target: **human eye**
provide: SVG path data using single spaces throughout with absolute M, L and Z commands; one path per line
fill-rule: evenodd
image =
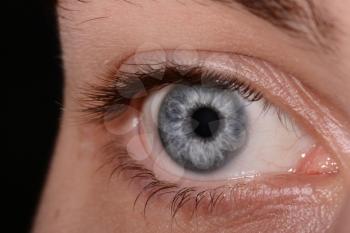
M 339 205 L 340 199 L 335 197 L 341 190 L 341 167 L 337 158 L 312 128 L 313 126 L 303 114 L 314 110 L 308 105 L 307 96 L 297 79 L 262 60 L 244 55 L 207 51 L 185 50 L 161 50 L 140 52 L 126 59 L 115 69 L 111 69 L 100 83 L 90 85 L 82 91 L 81 100 L 86 119 L 101 126 L 107 135 L 103 146 L 103 152 L 108 159 L 106 165 L 117 178 L 131 181 L 135 195 L 135 205 L 144 204 L 144 215 L 153 203 L 161 203 L 167 208 L 171 219 L 181 218 L 183 224 L 194 224 L 191 220 L 183 221 L 184 216 L 197 216 L 207 228 L 236 224 L 245 231 L 261 221 L 277 223 L 273 226 L 278 228 L 287 223 L 298 231 L 299 224 L 294 225 L 290 222 L 278 222 L 278 216 L 305 218 L 309 221 L 324 221 L 335 218 L 337 211 L 329 208 L 336 201 Z M 324 214 L 318 220 L 310 218 L 310 213 L 320 214 Z M 325 183 L 332 183 L 333 193 L 324 188 Z M 325 214 L 324 209 L 330 209 Z M 261 219 L 262 214 L 267 219 Z

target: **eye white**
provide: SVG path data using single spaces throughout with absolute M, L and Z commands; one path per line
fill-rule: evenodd
M 285 173 L 295 168 L 303 153 L 309 150 L 313 143 L 312 139 L 302 131 L 285 115 L 282 123 L 274 106 L 266 112 L 264 108 L 264 101 L 251 102 L 241 98 L 248 119 L 247 130 L 247 140 L 243 149 L 231 160 L 221 168 L 207 174 L 203 173 L 199 173 L 187 170 L 177 164 L 169 155 L 164 148 L 159 137 L 159 133 L 158 116 L 162 102 L 173 86 L 168 86 L 152 93 L 147 99 L 142 109 L 142 120 L 145 131 L 153 136 L 146 142 L 148 150 L 154 161 L 153 170 L 161 176 L 167 173 L 169 177 L 178 177 L 178 179 L 190 179 L 207 181 L 212 180 L 232 179 L 244 176 L 254 176 L 267 173 Z

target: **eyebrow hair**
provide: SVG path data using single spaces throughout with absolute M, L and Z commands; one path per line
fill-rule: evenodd
M 335 28 L 334 21 L 326 10 L 316 5 L 313 0 L 211 0 L 211 1 L 230 5 L 236 3 L 252 14 L 268 22 L 274 26 L 288 32 L 294 36 L 298 37 L 300 36 L 304 37 L 313 43 L 318 45 L 327 50 L 331 50 L 332 46 L 328 42 L 331 40 L 335 40 Z
M 336 41 L 336 31 L 338 31 L 335 25 L 334 20 L 326 10 L 326 9 L 314 3 L 314 0 L 207 0 L 222 4 L 237 9 L 237 5 L 241 6 L 245 10 L 261 19 L 282 30 L 288 32 L 289 35 L 299 38 L 303 38 L 327 52 L 333 51 L 336 43 L 328 43 L 331 41 Z M 60 4 L 60 0 L 51 0 L 60 7 L 63 8 Z M 75 0 L 82 3 L 89 3 L 89 0 Z M 127 3 L 134 4 L 133 0 L 121 0 Z M 198 3 L 198 0 L 192 0 Z M 93 18 L 86 21 L 94 20 Z

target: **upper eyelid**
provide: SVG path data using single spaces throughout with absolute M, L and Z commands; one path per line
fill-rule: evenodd
M 211 72 L 221 69 L 217 68 L 207 67 L 201 59 L 193 64 L 188 65 L 181 62 L 173 61 L 172 58 L 168 59 L 168 55 L 174 52 L 185 53 L 179 57 L 185 57 L 189 51 L 190 53 L 194 52 L 200 54 L 206 54 L 202 57 L 210 56 L 210 54 L 219 54 L 219 58 L 223 57 L 225 59 L 232 55 L 239 57 L 239 62 L 236 61 L 232 62 L 238 64 L 249 60 L 253 60 L 262 61 L 262 60 L 248 56 L 239 54 L 234 54 L 223 52 L 219 52 L 203 50 L 158 50 L 152 50 L 148 51 L 137 53 L 139 54 L 149 54 L 161 52 L 166 54 L 166 58 L 161 58 L 161 61 L 154 62 L 154 60 L 150 61 L 144 61 L 140 62 L 130 61 L 137 55 L 134 53 L 119 61 L 115 64 L 113 63 L 104 70 L 101 74 L 96 77 L 97 81 L 89 83 L 83 83 L 79 86 L 81 94 L 79 100 L 84 100 L 84 97 L 94 97 L 94 94 L 102 93 L 109 94 L 115 94 L 115 90 L 124 91 L 126 86 L 132 84 L 136 84 L 140 81 L 143 82 L 145 76 L 151 76 L 152 72 L 161 72 L 161 69 L 175 69 L 185 73 L 190 72 L 197 72 L 197 69 L 206 74 L 207 72 Z M 226 77 L 227 73 L 223 72 L 219 72 L 219 75 L 223 76 L 228 81 L 233 78 L 232 75 L 240 81 L 245 82 L 252 84 L 256 81 L 247 79 L 243 73 L 227 74 L 231 77 Z M 105 100 L 102 96 L 96 95 L 100 101 Z M 126 71 L 125 67 L 131 68 L 132 71 Z M 236 68 L 234 69 L 243 71 L 244 68 Z M 153 68 L 154 66 L 158 66 L 162 66 L 157 68 Z M 260 69 L 253 72 L 261 72 Z M 132 98 L 132 95 L 128 96 Z M 138 69 L 142 72 L 137 71 Z
M 151 71 L 142 72 L 141 74 L 134 70 L 131 72 L 127 72 L 121 67 L 125 66 L 137 69 L 141 66 L 146 70 L 151 66 L 161 64 L 164 68 L 171 67 L 180 67 L 180 69 L 191 69 L 204 68 L 204 64 L 199 64 L 191 66 L 187 66 L 168 59 L 168 55 L 173 52 L 194 52 L 190 50 L 183 50 L 179 51 L 171 50 L 161 50 L 160 52 L 167 54 L 165 59 L 161 58 L 162 62 L 146 61 L 138 62 L 130 61 L 135 57 L 135 53 L 130 55 L 125 59 L 114 65 L 112 62 L 112 66 L 108 66 L 104 72 L 97 77 L 97 82 L 91 83 L 85 83 L 81 86 L 77 100 L 80 104 L 83 113 L 94 120 L 93 114 L 97 114 L 95 121 L 101 120 L 99 117 L 115 104 L 127 104 L 128 98 L 124 98 L 116 92 L 116 90 L 123 91 L 130 89 L 132 84 L 138 84 L 144 81 L 142 75 L 148 76 Z M 254 65 L 254 61 L 262 62 L 264 66 L 269 64 L 257 58 L 238 54 L 232 54 L 236 57 L 238 57 L 238 63 L 251 63 L 248 65 L 253 65 L 253 71 L 248 72 L 257 76 L 261 69 Z M 246 74 L 237 74 L 236 78 L 252 86 L 252 88 L 257 90 L 263 95 L 268 94 L 262 90 L 261 87 L 255 86 L 255 82 L 261 78 L 254 77 L 250 80 L 246 78 Z M 204 53 L 204 57 L 210 54 L 217 53 L 225 57 L 230 56 L 232 53 L 226 53 L 202 50 L 204 51 L 193 51 L 199 54 Z M 152 50 L 139 53 L 142 55 L 145 54 L 150 54 L 159 52 L 158 50 Z M 289 75 L 283 73 L 283 78 L 285 79 L 289 77 Z M 232 77 L 228 77 L 227 80 L 233 79 Z M 117 98 L 109 98 L 114 95 Z M 270 70 L 276 68 L 271 66 Z M 132 94 L 128 96 L 132 98 Z M 278 102 L 275 106 L 278 107 Z

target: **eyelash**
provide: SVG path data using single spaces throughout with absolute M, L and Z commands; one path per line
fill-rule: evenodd
M 239 92 L 243 98 L 253 102 L 255 101 L 264 100 L 264 108 L 263 113 L 269 111 L 271 104 L 263 98 L 263 94 L 255 90 L 251 85 L 233 77 L 225 77 L 225 75 L 215 72 L 205 71 L 203 67 L 191 67 L 165 63 L 158 64 L 126 64 L 132 66 L 143 66 L 140 72 L 124 72 L 112 70 L 105 76 L 114 78 L 100 78 L 101 82 L 99 85 L 93 84 L 81 88 L 79 100 L 84 122 L 101 124 L 107 119 L 112 119 L 124 110 L 116 107 L 121 105 L 128 106 L 131 101 L 132 97 L 142 91 L 149 91 L 154 88 L 164 85 L 175 84 L 199 84 L 204 81 L 217 87 Z M 228 186 L 222 185 L 215 188 L 204 189 L 197 187 L 180 187 L 176 184 L 161 181 L 156 178 L 153 172 L 135 161 L 129 156 L 124 146 L 118 143 L 119 139 L 116 137 L 104 146 L 103 151 L 108 158 L 101 168 L 111 164 L 113 165 L 112 171 L 110 177 L 111 178 L 115 175 L 123 175 L 131 182 L 140 183 L 141 190 L 134 202 L 134 208 L 143 195 L 145 197 L 143 213 L 145 217 L 148 205 L 153 198 L 168 195 L 170 196 L 170 210 L 172 219 L 174 219 L 179 210 L 190 203 L 193 217 L 200 206 L 204 208 L 209 212 L 214 211 L 216 206 L 222 201 L 225 193 L 230 193 L 239 186 Z M 274 106 L 273 108 L 282 124 L 285 125 L 288 119 L 285 113 Z M 161 73 L 166 72 L 161 80 L 153 77 Z M 137 88 L 140 80 L 143 85 L 144 89 Z M 131 98 L 125 98 L 120 93 L 127 93 Z M 156 66 L 159 68 L 152 68 Z
M 190 211 L 190 217 L 196 216 L 197 212 L 200 208 L 205 210 L 209 215 L 215 211 L 220 202 L 224 200 L 226 194 L 229 193 L 229 201 L 232 203 L 236 203 L 240 197 L 244 200 L 246 193 L 245 193 L 235 199 L 231 194 L 238 191 L 240 188 L 244 189 L 244 183 L 239 183 L 233 186 L 223 185 L 212 188 L 205 189 L 198 187 L 180 187 L 176 184 L 168 182 L 164 182 L 157 179 L 152 171 L 132 160 L 123 146 L 117 144 L 118 138 L 114 141 L 111 141 L 104 146 L 104 154 L 109 157 L 106 161 L 98 170 L 103 169 L 105 166 L 114 165 L 110 174 L 110 182 L 114 176 L 118 177 L 122 176 L 128 180 L 129 184 L 136 183 L 141 189 L 134 201 L 133 206 L 134 210 L 138 202 L 144 196 L 143 216 L 146 218 L 147 209 L 151 201 L 155 198 L 161 198 L 165 196 L 169 201 L 171 219 L 174 221 L 178 212 L 187 205 L 189 205 Z
M 168 84 L 187 84 L 191 85 L 200 84 L 204 82 L 219 88 L 226 89 L 239 92 L 242 97 L 252 102 L 258 101 L 263 99 L 263 94 L 253 88 L 250 84 L 231 76 L 227 77 L 220 73 L 213 71 L 208 71 L 201 67 L 193 67 L 178 65 L 171 63 L 160 63 L 156 64 L 126 64 L 129 66 L 142 66 L 142 70 L 138 72 L 125 72 L 112 70 L 102 77 L 100 77 L 100 84 L 90 84 L 81 88 L 80 93 L 79 102 L 82 107 L 81 111 L 84 115 L 87 122 L 96 122 L 100 123 L 109 118 L 108 113 L 112 113 L 114 116 L 124 110 L 113 107 L 122 105 L 127 106 L 135 95 L 143 91 L 147 92 L 154 88 Z M 264 111 L 268 111 L 271 106 L 268 101 L 264 101 Z M 164 74 L 162 79 L 158 79 L 153 76 L 157 75 Z M 138 88 L 139 84 L 143 84 L 142 89 Z M 160 66 L 160 68 L 154 68 L 151 66 Z M 131 97 L 126 99 L 125 95 Z M 103 78 L 105 77 L 114 77 L 112 78 Z M 168 75 L 170 72 L 171 76 Z

